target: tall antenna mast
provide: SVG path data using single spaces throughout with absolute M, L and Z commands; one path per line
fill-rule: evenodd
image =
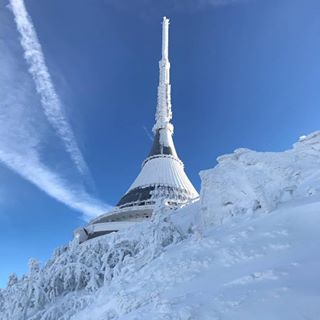
M 153 128 L 154 135 L 160 129 L 169 129 L 173 134 L 173 125 L 169 122 L 172 118 L 171 103 L 171 96 L 170 73 L 170 64 L 168 56 L 169 24 L 169 19 L 163 16 L 162 29 L 162 57 L 159 63 L 160 74 L 159 77 L 158 94 L 156 115 L 155 118 L 156 122 Z
M 165 17 L 163 17 L 162 28 L 162 60 L 168 60 L 168 50 L 169 26 L 169 19 Z

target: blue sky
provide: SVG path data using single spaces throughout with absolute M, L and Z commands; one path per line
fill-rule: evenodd
M 58 0 L 25 0 L 26 7 L 31 17 L 43 51 L 47 67 L 60 100 L 61 109 L 73 134 L 74 141 L 89 171 L 83 174 L 69 152 L 65 142 L 44 111 L 35 83 L 30 74 L 12 12 L 7 7 L 8 1 L 0 0 L 0 258 L 0 286 L 4 286 L 10 272 L 22 273 L 26 271 L 28 258 L 33 257 L 43 262 L 51 255 L 53 249 L 70 241 L 74 229 L 85 223 L 78 207 L 85 207 L 87 213 L 115 204 L 127 189 L 139 171 L 141 163 L 148 153 L 151 143 L 146 131 L 150 133 L 154 120 L 161 42 L 161 21 L 163 14 L 170 18 L 170 50 L 174 135 L 178 153 L 185 164 L 187 173 L 199 191 L 200 186 L 199 171 L 214 166 L 216 157 L 242 146 L 261 151 L 279 151 L 288 149 L 299 136 L 319 129 L 320 75 L 320 2 L 316 0 L 241 0 L 237 1 L 193 0 L 182 1 L 112 0 L 70 1 Z

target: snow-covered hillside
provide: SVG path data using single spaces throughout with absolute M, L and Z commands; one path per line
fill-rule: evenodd
M 127 230 L 88 241 L 80 245 L 74 242 L 64 248 L 57 250 L 50 261 L 41 269 L 34 260 L 30 264 L 30 272 L 19 280 L 12 276 L 7 289 L 0 291 L 0 320 L 34 319 L 43 320 L 71 319 L 76 320 L 139 319 L 173 319 L 177 320 L 200 319 L 247 320 L 320 319 L 320 169 L 320 133 L 317 132 L 301 139 L 292 150 L 280 153 L 259 153 L 244 149 L 238 149 L 231 155 L 220 157 L 216 168 L 201 172 L 202 188 L 199 201 L 172 213 L 160 204 L 152 220 L 144 222 Z

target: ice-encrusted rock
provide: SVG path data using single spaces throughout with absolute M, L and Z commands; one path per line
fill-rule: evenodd
M 201 196 L 201 210 L 204 223 L 220 224 L 231 217 L 237 215 L 246 213 L 269 212 L 276 208 L 278 204 L 292 199 L 317 194 L 320 189 L 320 132 L 316 132 L 300 138 L 299 142 L 294 144 L 293 149 L 283 152 L 257 152 L 246 149 L 238 149 L 232 154 L 222 156 L 217 159 L 218 164 L 215 168 L 200 172 L 202 181 Z

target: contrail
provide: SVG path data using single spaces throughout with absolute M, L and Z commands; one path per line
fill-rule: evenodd
M 154 138 L 153 137 L 145 126 L 143 126 L 143 128 L 149 140 L 153 142 Z
M 20 41 L 24 51 L 24 56 L 29 66 L 29 71 L 34 81 L 36 89 L 41 99 L 41 103 L 45 114 L 48 120 L 59 136 L 63 141 L 67 150 L 80 173 L 84 175 L 88 175 L 89 171 L 81 152 L 78 146 L 73 132 L 68 122 L 61 102 L 57 94 L 47 67 L 45 62 L 44 55 L 31 19 L 28 14 L 23 0 L 9 0 L 17 28 L 21 36 Z
M 70 180 L 70 176 L 64 174 L 65 170 L 59 171 L 51 168 L 44 162 L 45 158 L 42 153 L 52 151 L 52 146 L 46 144 L 46 138 L 47 130 L 43 130 L 48 124 L 43 113 L 37 110 L 38 106 L 36 94 L 32 89 L 33 85 L 25 69 L 20 63 L 16 56 L 15 46 L 11 47 L 9 44 L 12 34 L 4 33 L 2 13 L 0 8 L 0 129 L 0 166 L 4 165 L 37 187 L 51 197 L 73 209 L 81 212 L 86 220 L 108 211 L 111 206 L 99 200 L 87 192 L 85 187 L 78 179 Z M 0 217 L 3 210 L 1 210 L 1 203 L 13 197 L 14 190 L 6 190 L 6 183 L 5 178 L 0 175 Z M 6 41 L 2 40 L 6 37 Z
M 35 185 L 44 192 L 58 201 L 84 214 L 85 220 L 89 220 L 94 217 L 110 210 L 110 206 L 93 198 L 82 189 L 84 188 L 77 186 L 73 186 L 67 183 L 40 162 L 36 153 L 31 150 L 28 155 L 16 153 L 17 152 L 4 152 L 0 150 L 0 164 L 1 162 L 25 179 Z

